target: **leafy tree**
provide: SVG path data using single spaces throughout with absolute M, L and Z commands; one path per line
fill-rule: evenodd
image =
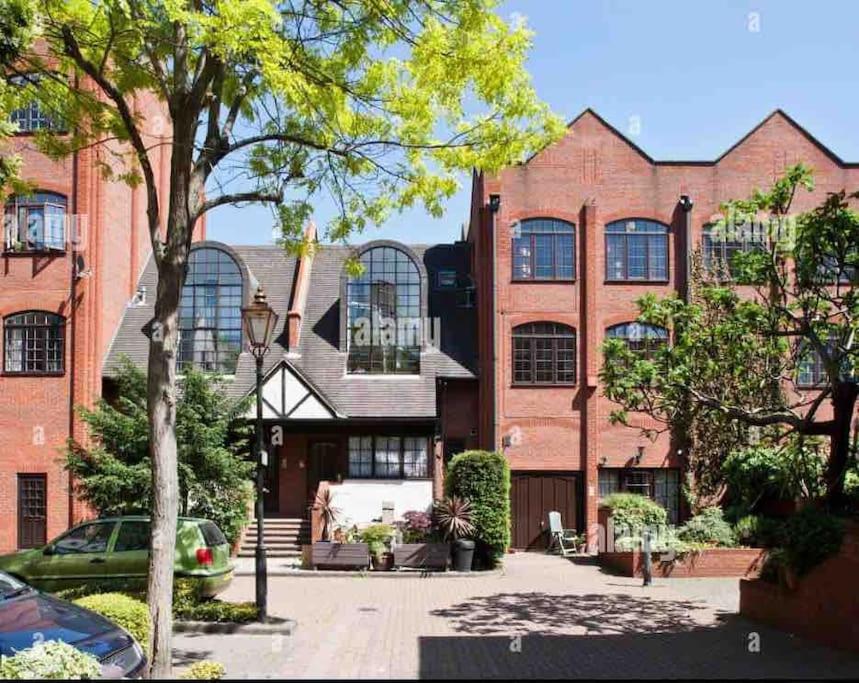
M 145 187 L 149 234 L 159 276 L 148 367 L 147 407 L 153 488 L 149 599 L 153 621 L 150 675 L 167 676 L 170 672 L 172 557 L 179 492 L 176 444 L 176 368 L 178 309 L 194 225 L 207 211 L 222 205 L 261 201 L 275 206 L 285 244 L 301 247 L 301 228 L 319 195 L 330 195 L 340 211 L 326 228 L 330 239 L 345 241 L 351 234 L 419 202 L 436 216 L 457 185 L 457 173 L 474 167 L 492 172 L 540 148 L 563 134 L 563 124 L 537 99 L 524 66 L 531 35 L 519 18 L 508 24 L 493 12 L 498 0 L 45 0 L 38 4 L 41 30 L 50 58 L 31 54 L 20 69 L 41 74 L 39 96 L 60 109 L 71 135 L 38 137 L 47 150 L 58 155 L 113 139 L 127 143 L 128 155 L 120 155 L 112 144 L 104 172 Z M 167 143 L 171 157 L 167 192 L 161 192 L 149 152 Z M 161 102 L 165 126 L 146 119 L 138 105 L 154 93 Z M 70 89 L 74 76 L 93 86 Z
M 251 492 L 250 482 L 254 465 L 243 457 L 247 452 L 247 425 L 241 418 L 248 406 L 248 401 L 231 401 L 225 397 L 222 383 L 215 377 L 188 368 L 183 377 L 177 403 L 177 449 L 181 514 L 212 519 L 232 543 L 237 539 L 247 518 Z M 102 515 L 115 515 L 149 513 L 152 501 L 151 474 L 146 407 L 146 374 L 125 359 L 117 376 L 118 397 L 111 403 L 102 399 L 93 411 L 81 407 L 80 411 L 95 444 L 87 450 L 77 443 L 71 443 L 66 456 L 66 467 L 75 477 L 77 494 Z
M 21 89 L 10 84 L 11 67 L 17 62 L 29 47 L 32 41 L 34 30 L 34 10 L 32 4 L 26 0 L 0 0 L 0 68 L 2 72 L 0 79 L 0 144 L 12 135 L 18 127 L 9 120 L 9 113 L 18 106 L 21 99 Z M 19 184 L 20 156 L 3 148 L 0 154 L 0 200 L 4 196 L 9 188 Z
M 796 216 L 790 213 L 795 193 L 813 188 L 812 172 L 801 164 L 789 169 L 768 191 L 756 191 L 750 199 L 726 203 L 720 229 L 744 230 L 755 224 L 766 236 L 759 248 L 737 256 L 731 266 L 732 277 L 702 278 L 688 302 L 675 297 L 644 296 L 638 302 L 641 321 L 673 328 L 673 341 L 648 358 L 638 357 L 617 340 L 608 340 L 603 347 L 605 360 L 601 374 L 607 396 L 621 405 L 611 419 L 626 423 L 632 410 L 645 413 L 668 425 L 693 418 L 716 425 L 741 425 L 739 437 L 751 426 L 774 432 L 777 439 L 792 434 L 829 437 L 829 452 L 825 477 L 827 501 L 836 508 L 843 503 L 843 483 L 849 461 L 851 424 L 859 391 L 855 369 L 859 360 L 859 288 L 859 216 L 847 203 L 858 195 L 831 193 L 819 207 Z M 796 385 L 800 370 L 816 357 L 823 369 L 823 381 L 810 391 Z M 710 453 L 715 461 L 702 465 L 717 473 L 727 452 Z M 826 416 L 822 407 L 830 403 L 833 417 Z

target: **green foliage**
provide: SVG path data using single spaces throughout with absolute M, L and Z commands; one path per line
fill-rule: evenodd
M 247 403 L 227 400 L 220 378 L 189 369 L 185 373 L 177 406 L 177 441 L 182 514 L 209 519 L 216 523 L 231 543 L 235 542 L 247 521 L 253 463 L 245 460 L 247 428 L 241 418 Z M 151 504 L 151 476 L 146 408 L 146 378 L 142 371 L 124 358 L 117 376 L 118 397 L 113 404 L 102 400 L 94 410 L 79 409 L 97 445 L 87 449 L 71 443 L 66 456 L 66 466 L 75 478 L 78 495 L 102 515 L 118 515 L 148 512 Z
M 80 598 L 74 601 L 77 605 L 102 615 L 128 632 L 145 650 L 148 646 L 150 627 L 150 620 L 149 609 L 145 603 L 122 593 L 103 593 Z
M 181 674 L 180 678 L 190 680 L 217 680 L 223 678 L 225 671 L 224 666 L 217 662 L 206 660 L 201 660 L 193 663 L 186 671 Z
M 782 543 L 784 522 L 781 520 L 760 515 L 745 515 L 736 521 L 733 528 L 735 537 L 740 544 L 745 546 L 769 548 L 778 546 Z
M 484 566 L 494 566 L 499 562 L 510 542 L 510 473 L 507 461 L 503 454 L 476 450 L 459 453 L 449 463 L 445 480 L 445 492 L 447 497 L 456 496 L 469 501 L 471 505 L 471 523 L 475 527 L 476 555 Z
M 724 219 L 718 226 L 727 236 L 761 226 L 767 240 L 759 251 L 737 262 L 733 279 L 705 271 L 698 256 L 693 274 L 690 300 L 646 294 L 638 302 L 640 321 L 672 329 L 672 341 L 648 358 L 638 356 L 616 340 L 608 340 L 603 346 L 605 361 L 601 373 L 606 396 L 621 406 L 611 415 L 614 422 L 627 423 L 629 414 L 640 411 L 675 430 L 679 442 L 688 444 L 690 466 L 701 494 L 715 496 L 723 484 L 721 463 L 727 454 L 749 444 L 750 427 L 772 430 L 777 441 L 787 430 L 802 434 L 827 434 L 830 438 L 830 458 L 826 496 L 838 500 L 850 446 L 820 409 L 831 401 L 810 402 L 807 396 L 786 391 L 784 378 L 795 378 L 811 352 L 819 356 L 826 375 L 820 389 L 831 397 L 834 413 L 849 419 L 855 409 L 857 392 L 849 377 L 859 365 L 859 291 L 859 215 L 848 204 L 855 195 L 836 192 L 813 210 L 794 216 L 790 206 L 795 194 L 813 187 L 810 169 L 800 164 L 791 168 L 767 191 L 756 190 L 749 199 L 729 202 L 723 207 Z M 738 283 L 754 283 L 755 296 L 737 288 Z
M 189 182 L 203 184 L 210 174 L 231 173 L 238 165 L 256 182 L 254 199 L 275 204 L 284 243 L 295 247 L 316 199 L 328 195 L 339 209 L 326 228 L 331 241 L 340 241 L 368 226 L 381 224 L 391 213 L 420 204 L 433 215 L 440 215 L 444 201 L 456 192 L 462 173 L 476 168 L 492 172 L 525 158 L 564 134 L 564 123 L 538 100 L 525 65 L 532 36 L 521 17 L 508 21 L 496 14 L 497 0 L 395 0 L 382 4 L 369 0 L 344 3 L 304 2 L 296 7 L 271 0 L 224 0 L 203 5 L 182 2 L 105 0 L 97 3 L 48 0 L 41 4 L 42 33 L 61 73 L 98 72 L 98 93 L 55 92 L 41 97 L 61 104 L 73 135 L 39 140 L 50 153 L 60 155 L 95 139 L 114 137 L 132 142 L 136 155 L 127 159 L 115 153 L 103 172 L 131 183 L 150 178 L 136 162 L 149 154 L 133 133 L 148 124 L 123 115 L 122 103 L 154 92 L 166 103 L 175 136 L 204 134 L 198 145 L 189 144 L 187 156 L 195 171 Z M 32 57 L 30 69 L 47 71 L 52 63 Z M 192 211 L 198 210 L 193 192 Z
M 707 546 L 726 547 L 732 547 L 736 545 L 736 540 L 730 524 L 724 519 L 722 510 L 717 507 L 708 507 L 690 519 L 678 530 L 677 535 L 680 540 L 686 542 L 703 544 Z
M 602 505 L 610 510 L 615 529 L 629 535 L 638 535 L 646 528 L 653 530 L 663 527 L 667 524 L 667 511 L 654 501 L 643 495 L 622 492 L 612 494 L 603 500 Z
M 200 594 L 200 584 L 189 579 L 178 579 L 174 583 L 173 616 L 177 619 L 192 621 L 245 623 L 257 620 L 259 613 L 255 604 L 251 602 L 227 602 L 216 599 L 204 599 Z
M 395 532 L 393 527 L 387 524 L 373 524 L 360 531 L 360 536 L 361 542 L 368 544 L 370 553 L 375 556 L 381 555 L 389 548 Z
M 762 445 L 754 446 L 733 452 L 726 458 L 722 468 L 732 501 L 746 510 L 754 510 L 759 502 L 766 499 L 781 499 L 814 498 L 823 493 L 823 481 L 824 459 L 813 445 L 804 446 L 794 443 L 789 443 L 782 447 Z
M 810 506 L 804 508 L 785 521 L 783 532 L 783 548 L 785 562 L 800 576 L 805 574 L 815 566 L 839 550 L 843 539 L 844 527 L 842 519 Z
M 101 671 L 98 659 L 89 654 L 82 652 L 62 641 L 42 641 L 27 649 L 18 652 L 13 656 L 0 655 L 0 679 L 11 680 L 30 680 L 37 679 L 70 680 L 96 679 L 100 677 Z

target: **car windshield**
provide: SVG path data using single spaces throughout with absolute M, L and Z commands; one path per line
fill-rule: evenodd
M 0 599 L 17 594 L 30 589 L 27 585 L 7 574 L 0 572 Z

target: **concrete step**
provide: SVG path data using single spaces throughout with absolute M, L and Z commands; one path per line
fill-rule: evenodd
M 301 556 L 301 550 L 292 550 L 267 548 L 266 555 L 270 558 L 292 558 Z M 255 553 L 253 549 L 249 550 L 241 549 L 236 557 L 243 558 L 255 558 Z

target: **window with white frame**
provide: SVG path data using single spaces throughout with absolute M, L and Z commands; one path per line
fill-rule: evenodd
M 412 478 L 427 478 L 429 474 L 428 446 L 429 440 L 427 436 L 411 436 L 371 435 L 366 436 L 350 436 L 348 442 L 349 468 L 349 478 L 383 478 L 387 479 Z
M 5 317 L 4 322 L 4 371 L 10 374 L 61 374 L 64 370 L 64 329 L 65 319 L 59 315 L 42 311 L 28 311 Z
M 13 195 L 6 201 L 4 215 L 4 241 L 6 251 L 19 252 L 54 250 L 64 250 L 66 246 L 66 232 L 67 200 L 65 196 L 49 192 L 36 192 L 29 195 Z

